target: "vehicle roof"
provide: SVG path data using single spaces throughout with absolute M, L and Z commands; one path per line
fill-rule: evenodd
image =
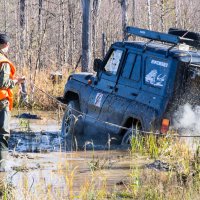
M 147 44 L 147 42 L 141 41 L 127 41 L 125 42 L 117 42 L 113 44 L 113 45 L 121 47 L 130 48 L 137 48 L 143 50 L 145 47 L 147 51 L 152 51 L 159 54 L 167 55 L 168 51 L 169 52 L 168 56 L 176 57 L 177 58 L 182 62 L 190 63 L 200 65 L 200 51 L 189 50 L 189 51 L 180 50 L 176 47 L 171 48 L 172 46 L 172 45 L 160 43 L 161 42 L 152 42 Z

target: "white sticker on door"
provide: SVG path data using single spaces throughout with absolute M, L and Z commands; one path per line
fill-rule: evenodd
M 101 93 L 97 93 L 97 96 L 96 94 L 94 105 L 98 107 L 102 106 L 101 105 L 101 103 L 103 96 L 103 94 Z
M 163 87 L 163 83 L 165 82 L 166 76 L 167 75 L 159 74 L 158 75 L 158 71 L 155 69 L 151 70 L 145 77 L 145 80 L 146 82 L 151 84 L 151 85 Z

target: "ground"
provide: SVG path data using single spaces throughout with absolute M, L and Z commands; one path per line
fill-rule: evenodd
M 65 139 L 60 137 L 60 120 L 59 113 L 44 112 L 36 113 L 31 113 L 41 117 L 41 119 L 28 120 L 16 118 L 15 116 L 22 113 L 13 113 L 11 128 L 12 134 L 9 144 L 10 150 L 9 159 L 7 163 L 7 171 L 1 174 L 1 179 L 6 187 L 3 191 L 4 199 L 84 199 L 88 200 L 97 199 L 101 200 L 104 199 L 169 199 L 198 199 L 200 192 L 200 177 L 199 172 L 200 167 L 199 162 L 200 158 L 198 152 L 190 152 L 190 149 L 185 147 L 184 141 L 176 141 L 167 138 L 160 141 L 150 136 L 146 142 L 137 140 L 133 140 L 132 147 L 126 148 L 118 148 L 118 150 L 107 150 L 93 151 L 86 148 L 82 151 L 76 152 L 65 152 Z

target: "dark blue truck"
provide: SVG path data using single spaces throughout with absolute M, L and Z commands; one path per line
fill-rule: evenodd
M 195 105 L 199 104 L 199 71 L 200 65 L 199 38 L 199 34 L 183 30 L 175 29 L 170 29 L 168 33 L 163 33 L 141 29 L 134 27 L 127 27 L 127 35 L 133 35 L 148 39 L 148 41 L 129 41 L 117 42 L 112 45 L 103 60 L 97 59 L 94 60 L 94 70 L 97 74 L 87 73 L 77 73 L 70 75 L 65 87 L 64 95 L 61 100 L 68 105 L 63 118 L 61 134 L 66 136 L 68 141 L 79 146 L 83 146 L 85 142 L 91 141 L 95 144 L 128 144 L 133 133 L 136 129 L 142 132 L 158 132 L 164 135 L 173 124 L 173 113 L 179 106 L 188 102 Z M 194 98 L 190 100 L 191 94 Z

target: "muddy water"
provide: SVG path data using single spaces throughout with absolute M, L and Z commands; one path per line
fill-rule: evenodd
M 36 115 L 42 119 L 27 119 L 14 117 L 22 114 L 23 113 L 27 113 L 22 111 L 20 113 L 14 112 L 13 115 L 11 122 L 11 137 L 9 143 L 9 148 L 10 150 L 14 150 L 18 152 L 45 152 L 60 151 L 60 148 L 64 148 L 63 146 L 64 140 L 60 135 L 60 126 L 61 128 L 60 121 L 61 121 L 57 113 L 49 112 L 33 112 L 29 114 Z
M 153 161 L 143 157 L 134 157 L 130 156 L 130 152 L 126 150 L 92 151 L 69 152 L 65 152 L 65 140 L 60 135 L 60 124 L 58 115 L 55 113 L 39 112 L 41 113 L 30 113 L 39 115 L 43 119 L 29 120 L 12 117 L 12 121 L 11 125 L 12 133 L 9 143 L 10 152 L 9 159 L 7 162 L 7 171 L 5 174 L 7 181 L 14 186 L 16 199 L 46 199 L 47 192 L 51 187 L 51 192 L 59 193 L 59 196 L 52 197 L 52 199 L 68 199 L 71 190 L 75 194 L 80 194 L 83 187 L 94 185 L 95 188 L 101 188 L 105 187 L 109 190 L 116 188 L 124 187 L 124 183 L 128 183 L 130 180 L 132 167 L 142 168 Z M 33 198 L 29 196 L 33 194 Z
M 129 151 L 125 150 L 105 151 L 92 151 L 70 152 L 65 152 L 65 141 L 60 135 L 60 127 L 59 118 L 56 113 L 51 113 L 42 112 L 38 113 L 32 113 L 42 117 L 39 119 L 32 120 L 26 119 L 20 119 L 12 116 L 11 127 L 12 132 L 9 144 L 10 154 L 7 163 L 7 171 L 5 175 L 7 176 L 7 181 L 12 184 L 17 192 L 15 194 L 18 199 L 27 199 L 26 194 L 28 192 L 32 194 L 37 193 L 42 195 L 48 187 L 57 188 L 62 194 L 64 200 L 69 193 L 71 187 L 73 191 L 76 194 L 80 193 L 81 187 L 92 182 L 97 188 L 101 188 L 106 183 L 106 187 L 111 188 L 118 185 L 120 186 L 122 182 L 128 179 L 132 162 L 135 165 L 141 166 L 149 162 L 145 159 L 141 159 L 141 163 L 138 158 L 137 164 L 130 160 Z M 43 196 L 37 199 L 44 199 Z
M 106 152 L 100 151 L 98 152 L 85 152 L 63 153 L 55 153 L 45 154 L 41 153 L 35 154 L 15 154 L 10 156 L 10 160 L 8 162 L 9 169 L 9 173 L 8 177 L 14 186 L 18 188 L 20 193 L 20 188 L 23 188 L 26 181 L 28 190 L 35 191 L 38 186 L 43 187 L 43 191 L 47 185 L 50 185 L 57 188 L 69 188 L 69 184 L 68 179 L 72 178 L 71 175 L 74 169 L 73 184 L 73 192 L 78 193 L 80 190 L 81 186 L 84 186 L 86 182 L 91 182 L 92 177 L 94 180 L 94 185 L 98 185 L 100 188 L 103 183 L 103 180 L 106 180 L 106 184 L 108 188 L 116 185 L 125 180 L 129 177 L 131 162 L 128 151 L 114 151 Z M 98 163 L 99 162 L 96 166 L 96 168 L 93 168 L 94 163 Z M 144 164 L 144 161 L 143 161 L 137 165 Z

